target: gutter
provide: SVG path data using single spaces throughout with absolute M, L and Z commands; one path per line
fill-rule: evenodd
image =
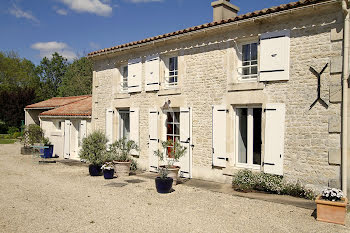
M 348 180 L 347 167 L 347 138 L 348 138 L 347 131 L 347 125 L 348 95 L 348 88 L 349 66 L 349 32 L 350 34 L 349 27 L 349 19 L 350 21 L 349 12 L 349 4 L 348 0 L 342 0 L 342 8 L 344 16 L 344 21 L 343 52 L 343 66 L 342 87 L 343 91 L 342 92 L 343 96 L 342 107 L 342 143 L 341 141 L 342 149 L 342 189 L 345 196 L 347 197 L 347 184 Z

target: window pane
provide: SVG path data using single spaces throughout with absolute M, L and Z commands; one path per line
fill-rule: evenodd
M 176 135 L 180 135 L 180 125 L 179 124 L 175 124 L 174 127 L 174 134 Z
M 261 163 L 261 121 L 262 109 L 254 108 L 256 109 L 253 109 L 253 150 L 253 164 L 260 165 Z
M 237 109 L 238 121 L 239 121 L 238 130 L 238 162 L 241 163 L 247 163 L 247 109 L 245 108 L 241 108 L 243 109 Z
M 251 60 L 257 60 L 257 43 L 253 43 L 252 45 L 251 43 Z
M 250 73 L 250 69 L 248 68 L 243 68 L 242 70 L 242 74 L 245 75 L 249 75 Z
M 167 112 L 167 122 L 171 122 L 169 123 L 173 122 L 173 119 L 172 112 Z
M 246 44 L 248 45 L 243 45 L 242 52 L 242 61 L 247 61 L 251 60 L 250 55 L 250 44 Z
M 253 66 L 252 68 L 251 66 L 251 74 L 257 74 L 257 66 Z
M 171 123 L 167 123 L 167 134 L 168 134 L 172 135 L 173 133 L 173 124 Z
M 180 112 L 174 112 L 174 122 L 179 123 L 180 123 Z

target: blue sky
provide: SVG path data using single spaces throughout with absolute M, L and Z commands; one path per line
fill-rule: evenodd
M 0 46 L 0 51 L 15 51 L 22 57 L 32 60 L 35 64 L 39 64 L 42 57 L 47 56 L 57 51 L 71 60 L 77 57 L 85 56 L 89 52 L 116 45 L 178 30 L 212 21 L 212 9 L 210 4 L 213 0 L 0 0 L 0 27 L 1 31 Z M 240 7 L 240 14 L 290 2 L 291 0 L 231 0 L 232 3 Z

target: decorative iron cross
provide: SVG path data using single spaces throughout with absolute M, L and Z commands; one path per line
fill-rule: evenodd
M 311 110 L 316 103 L 319 102 L 327 108 L 328 108 L 328 104 L 321 98 L 321 76 L 328 66 L 328 62 L 324 67 L 320 73 L 319 73 L 312 67 L 310 67 L 310 71 L 318 78 L 318 96 L 316 100 L 311 104 L 313 105 L 311 105 L 309 110 Z

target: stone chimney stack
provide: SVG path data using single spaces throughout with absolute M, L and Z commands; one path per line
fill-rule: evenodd
M 231 18 L 235 18 L 240 8 L 230 3 L 230 0 L 218 0 L 213 2 L 212 1 L 211 5 L 213 8 L 213 21 L 219 21 Z

